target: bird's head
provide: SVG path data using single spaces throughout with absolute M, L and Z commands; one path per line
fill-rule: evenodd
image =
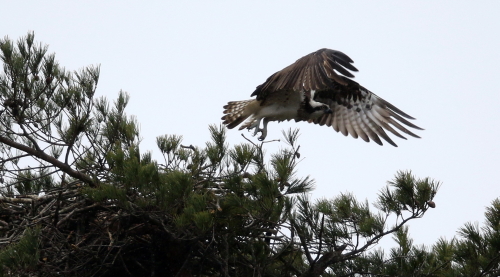
M 329 114 L 333 113 L 329 105 L 319 102 L 315 101 L 308 97 L 305 97 L 305 98 L 302 103 L 304 110 L 308 113 L 309 113 L 311 118 L 316 118 L 321 116 L 324 114 Z
M 332 114 L 333 112 L 329 106 L 325 104 L 322 106 L 321 107 L 321 111 L 322 111 L 326 114 Z
M 321 112 L 323 112 L 325 114 L 329 114 L 333 113 L 329 105 L 317 102 L 315 102 L 319 104 L 318 105 L 314 107 L 313 106 L 314 113 Z
M 324 115 L 325 114 L 332 114 L 333 112 L 329 106 L 329 105 L 322 103 L 316 102 L 314 108 L 313 106 L 310 112 L 310 118 L 313 119 L 318 118 Z

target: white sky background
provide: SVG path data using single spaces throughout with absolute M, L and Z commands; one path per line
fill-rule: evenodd
M 98 93 L 114 100 L 121 88 L 132 96 L 127 114 L 136 116 L 141 125 L 142 151 L 151 150 L 160 158 L 154 141 L 157 136 L 165 134 L 179 134 L 184 136 L 184 143 L 202 146 L 209 138 L 207 125 L 220 122 L 222 106 L 229 101 L 249 99 L 256 86 L 265 81 L 267 77 L 305 55 L 322 48 L 341 50 L 351 57 L 360 71 L 356 74 L 356 81 L 417 119 L 415 123 L 427 130 L 417 132 L 423 139 L 393 140 L 400 146 L 396 149 L 386 143 L 383 147 L 357 139 L 347 138 L 329 128 L 301 123 L 269 123 L 268 139 L 281 139 L 281 130 L 300 126 L 301 134 L 299 141 L 304 159 L 299 166 L 299 176 L 311 175 L 317 182 L 312 196 L 330 198 L 342 192 L 352 192 L 361 200 L 375 201 L 379 190 L 400 170 L 411 170 L 419 177 L 430 177 L 443 183 L 435 200 L 437 207 L 411 224 L 410 233 L 416 244 L 432 244 L 440 237 L 452 238 L 460 226 L 469 221 L 483 223 L 485 208 L 499 195 L 500 147 L 497 141 L 500 134 L 500 52 L 500 1 L 395 1 L 389 2 L 355 1 L 251 1 L 207 1 L 167 3 L 160 2 L 100 1 L 4 1 L 0 21 L 0 34 L 16 40 L 31 30 L 35 31 L 36 39 L 50 45 L 49 49 L 67 70 L 76 70 L 86 65 L 101 64 L 101 72 Z M 237 130 L 229 130 L 228 142 L 232 145 L 245 141 Z M 268 144 L 267 153 L 272 153 L 285 143 Z M 382 245 L 392 244 L 390 238 L 385 238 Z

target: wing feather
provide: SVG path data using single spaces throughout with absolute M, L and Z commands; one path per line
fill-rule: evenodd
M 353 122 L 352 122 L 354 118 L 354 115 L 352 114 L 352 110 L 349 109 L 345 111 L 347 116 L 346 121 L 346 127 L 349 134 L 354 138 L 358 138 L 357 132 L 355 130 L 353 126 Z
M 339 86 L 336 91 L 323 91 L 315 94 L 314 100 L 329 105 L 333 112 L 332 114 L 326 114 L 311 122 L 317 124 L 331 126 L 335 131 L 340 132 L 345 135 L 348 133 L 355 138 L 360 137 L 367 142 L 371 140 L 382 146 L 382 139 L 394 146 L 397 146 L 385 131 L 387 131 L 402 139 L 407 139 L 397 131 L 419 138 L 418 136 L 405 127 L 423 130 L 406 119 L 414 119 L 396 107 L 360 85 L 352 80 L 343 77 L 348 86 Z
M 339 129 L 341 133 L 345 136 L 347 136 L 347 130 L 345 126 L 346 122 L 344 115 L 345 109 L 340 109 L 338 114 L 340 118 L 339 119 Z
M 370 140 L 368 136 L 366 131 L 363 129 L 365 129 L 365 125 L 362 122 L 361 118 L 357 116 L 354 119 L 355 125 L 355 129 L 357 129 L 357 132 L 360 137 L 366 142 L 369 142 Z
M 366 113 L 374 122 L 383 128 L 389 131 L 395 135 L 403 139 L 406 139 L 406 137 L 405 137 L 400 134 L 395 130 L 387 123 L 386 122 L 385 123 L 386 119 L 381 117 L 381 115 L 375 113 L 374 110 L 374 109 L 370 110 L 367 110 Z
M 389 123 L 393 125 L 403 132 L 416 138 L 420 138 L 420 137 L 416 135 L 401 125 L 396 121 L 392 118 L 390 118 L 389 121 Z
M 361 121 L 365 127 L 366 132 L 370 139 L 380 145 L 384 145 L 383 144 L 377 134 L 377 126 L 366 120 L 366 115 L 364 114 L 363 113 L 360 117 Z
M 423 130 L 423 129 L 415 125 L 402 117 L 398 114 L 392 111 L 390 111 L 391 116 L 392 116 L 399 121 L 404 124 L 408 126 L 416 129 Z
M 358 118 L 359 116 L 360 121 L 364 127 L 364 129 L 369 137 L 370 138 L 377 143 L 377 144 L 382 145 L 382 143 L 379 137 L 379 135 L 385 138 L 384 133 L 382 128 L 376 124 L 370 119 L 368 117 L 365 113 L 358 113 Z
M 329 125 L 331 125 L 333 129 L 337 132 L 339 132 L 339 117 L 338 115 L 341 108 L 341 106 L 335 105 L 334 106 L 333 101 L 331 105 L 330 103 L 330 107 L 333 111 L 331 122 L 331 124 L 326 123 L 327 127 Z
M 345 85 L 345 81 L 340 75 L 351 77 L 355 77 L 350 71 L 359 71 L 352 65 L 353 61 L 347 55 L 339 51 L 323 48 L 299 59 L 294 63 L 275 73 L 262 84 L 258 86 L 251 96 L 257 96 L 257 100 L 265 100 L 270 93 L 277 92 L 281 90 L 292 90 L 298 92 L 303 91 L 333 89 L 340 84 Z

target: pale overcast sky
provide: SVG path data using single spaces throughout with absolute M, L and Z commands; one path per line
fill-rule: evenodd
M 159 157 L 155 144 L 155 137 L 165 134 L 179 134 L 184 136 L 184 143 L 202 146 L 208 138 L 208 125 L 220 122 L 223 105 L 229 101 L 249 99 L 255 87 L 265 81 L 267 77 L 305 55 L 322 48 L 341 50 L 351 57 L 360 71 L 356 74 L 356 81 L 417 119 L 415 123 L 426 130 L 417 132 L 423 139 L 394 140 L 400 147 L 384 146 L 344 137 L 330 128 L 300 123 L 269 123 L 268 139 L 281 138 L 281 130 L 300 126 L 301 155 L 306 158 L 300 163 L 298 174 L 302 176 L 311 175 L 317 182 L 313 197 L 332 197 L 342 192 L 352 192 L 361 200 L 375 201 L 378 192 L 398 170 L 411 170 L 419 177 L 430 177 L 443 183 L 435 200 L 437 207 L 411 224 L 410 233 L 416 244 L 432 244 L 441 236 L 451 239 L 466 221 L 483 223 L 485 208 L 499 195 L 500 147 L 497 141 L 500 135 L 500 0 L 489 1 L 189 1 L 3 1 L 0 22 L 0 34 L 16 40 L 31 30 L 35 31 L 36 39 L 50 45 L 50 50 L 67 70 L 76 70 L 86 65 L 101 64 L 101 72 L 98 93 L 114 100 L 121 89 L 132 95 L 128 113 L 136 116 L 141 125 L 142 151 L 151 150 Z M 235 144 L 243 141 L 239 131 L 229 130 L 228 135 L 229 144 Z M 269 154 L 285 144 L 275 143 L 268 146 Z M 382 245 L 390 243 L 391 239 L 386 237 Z

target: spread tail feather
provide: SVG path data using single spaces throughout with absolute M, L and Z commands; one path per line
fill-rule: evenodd
M 231 129 L 237 126 L 245 120 L 252 114 L 251 110 L 248 106 L 253 103 L 255 103 L 258 101 L 251 99 L 253 100 L 236 101 L 232 101 L 223 107 L 225 115 L 221 118 L 228 129 Z

